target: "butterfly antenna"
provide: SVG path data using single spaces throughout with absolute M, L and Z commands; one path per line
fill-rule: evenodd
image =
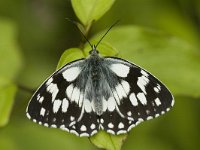
M 112 28 L 121 20 L 117 20 L 117 21 L 113 23 L 110 27 L 101 38 L 98 42 L 95 47 L 97 47 L 103 39 Z
M 83 31 L 82 33 L 78 26 L 78 23 L 68 18 L 66 18 L 68 21 L 74 24 L 83 37 L 89 44 L 91 47 L 92 48 L 93 47 L 89 40 L 87 38 L 83 33 Z

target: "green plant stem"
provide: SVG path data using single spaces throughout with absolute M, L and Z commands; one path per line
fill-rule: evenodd
M 32 89 L 26 86 L 21 84 L 17 84 L 18 88 L 31 94 L 33 94 L 35 91 L 35 89 Z

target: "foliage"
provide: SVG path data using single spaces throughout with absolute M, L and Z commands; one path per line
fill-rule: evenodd
M 198 27 L 200 3 L 194 0 L 190 1 L 180 0 L 170 1 L 164 0 L 160 1 L 152 0 L 146 1 L 142 0 L 129 0 L 125 1 L 121 0 L 116 1 L 112 0 L 80 0 L 64 1 L 57 1 L 13 2 L 9 1 L 0 1 L 0 90 L 0 149 L 4 150 L 47 149 L 96 149 L 93 144 L 100 148 L 111 150 L 148 149 L 160 150 L 177 149 L 185 150 L 190 149 L 198 149 L 199 145 L 198 139 L 200 138 L 199 131 L 200 122 L 199 118 L 200 92 L 200 81 L 199 77 L 200 71 L 200 58 L 199 43 L 200 39 Z M 73 16 L 74 12 L 79 21 L 76 22 L 80 29 L 89 39 L 92 44 L 97 43 L 110 25 L 118 19 L 122 18 L 120 23 L 113 28 L 103 40 L 98 47 L 100 53 L 104 56 L 117 56 L 131 61 L 149 71 L 164 82 L 174 95 L 176 103 L 172 111 L 161 117 L 141 124 L 137 127 L 131 130 L 129 135 L 114 136 L 102 131 L 90 138 L 80 138 L 69 133 L 54 129 L 49 129 L 32 123 L 25 116 L 25 110 L 32 93 L 27 92 L 37 87 L 55 70 L 57 61 L 57 69 L 67 63 L 77 59 L 87 57 L 91 47 L 80 39 L 81 36 L 76 29 L 76 27 L 65 20 L 66 17 L 75 20 Z M 9 7 L 11 3 L 13 7 Z

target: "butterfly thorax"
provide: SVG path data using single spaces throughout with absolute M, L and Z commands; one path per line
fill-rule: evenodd
M 103 58 L 99 56 L 96 50 L 92 50 L 91 53 L 91 54 L 87 61 L 88 63 L 87 67 L 88 71 L 87 70 L 88 76 L 86 85 L 89 86 L 85 88 L 86 90 L 86 98 L 90 100 L 93 106 L 94 112 L 98 114 L 96 115 L 100 115 L 103 113 L 102 94 L 103 90 L 102 89 L 103 83 L 102 81 L 104 77 L 103 70 L 104 70 L 103 63 Z
M 86 60 L 84 70 L 82 70 L 82 74 L 87 75 L 87 77 L 83 77 L 87 80 L 81 81 L 82 83 L 82 85 L 86 85 L 86 86 L 82 88 L 85 89 L 85 99 L 87 99 L 92 103 L 94 112 L 98 115 L 100 116 L 101 115 L 106 111 L 106 109 L 103 103 L 107 100 L 112 96 L 112 92 L 111 89 L 113 89 L 118 83 L 118 81 L 116 75 L 111 72 L 109 68 L 109 64 L 106 62 L 104 57 L 99 56 L 98 51 L 97 51 L 94 46 L 93 50 L 90 51 L 90 55 Z M 82 82 L 86 81 L 85 82 L 85 83 Z

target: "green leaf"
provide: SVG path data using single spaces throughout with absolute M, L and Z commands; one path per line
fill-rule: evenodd
M 117 49 L 107 42 L 102 42 L 98 45 L 97 50 L 99 51 L 100 55 L 105 56 L 115 56 L 119 54 L 119 51 L 118 53 Z M 84 48 L 84 52 L 87 57 L 89 55 L 89 51 L 91 51 L 91 46 L 87 44 L 86 44 Z M 97 42 L 96 40 L 92 40 L 89 42 L 93 43 L 97 43 Z
M 91 142 L 99 148 L 102 148 L 108 150 L 120 150 L 123 143 L 127 136 L 127 134 L 116 135 L 112 135 L 107 133 L 104 131 L 99 131 L 98 133 L 90 138 Z
M 17 29 L 14 23 L 8 20 L 0 18 L 0 34 L 1 32 L 0 41 L 0 91 L 0 127 L 4 126 L 8 123 L 10 115 L 14 101 L 15 94 L 17 89 L 15 85 L 12 83 L 13 81 L 16 77 L 22 65 L 21 56 L 17 42 Z
M 200 96 L 200 91 L 199 93 L 200 85 L 200 80 L 199 76 L 200 72 L 199 65 L 200 67 L 200 57 L 199 52 L 196 48 L 184 41 L 176 37 L 170 36 L 165 34 L 161 32 L 146 28 L 143 28 L 135 26 L 124 26 L 120 27 L 113 28 L 105 38 L 104 41 L 108 42 L 114 46 L 119 52 L 121 57 L 130 61 L 144 68 L 149 71 L 157 77 L 167 85 L 173 94 L 181 95 L 196 96 Z M 95 40 L 99 39 L 105 31 L 92 38 Z
M 10 84 L 5 85 L 0 87 L 0 127 L 1 127 L 7 124 L 9 120 L 9 118 L 12 108 L 14 101 L 14 99 L 17 89 L 15 85 L 10 83 Z
M 80 21 L 86 26 L 90 24 L 91 24 L 92 21 L 96 21 L 102 17 L 111 7 L 115 1 L 116 0 L 72 0 L 72 5 L 75 12 Z
M 0 17 L 0 34 L 1 32 L 0 41 L 0 76 L 5 77 L 9 79 L 14 79 L 22 66 L 21 55 L 18 44 L 17 43 L 17 29 L 14 23 L 8 20 L 2 19 Z
M 12 140 L 6 136 L 3 136 L 5 137 L 0 136 L 0 141 L 1 149 L 4 150 L 13 150 L 17 149 L 15 148 L 16 146 Z
M 81 49 L 77 48 L 72 48 L 65 50 L 65 51 L 62 55 L 58 63 L 57 68 L 58 69 L 65 65 L 66 64 L 70 62 L 78 59 L 83 58 L 85 57 Z

